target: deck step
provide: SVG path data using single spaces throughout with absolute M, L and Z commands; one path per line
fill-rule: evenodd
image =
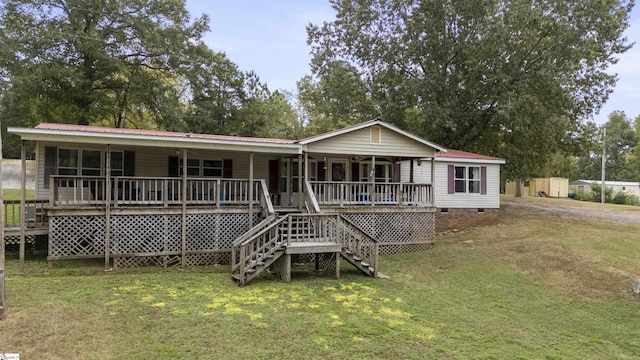
M 320 241 L 318 242 L 294 242 L 286 246 L 286 254 L 300 254 L 323 253 L 327 253 L 331 252 L 338 253 L 342 251 L 342 245 L 334 242 L 328 241 Z
M 363 261 L 362 260 L 361 265 L 364 267 L 370 267 L 370 264 L 367 263 Z
M 237 274 L 232 274 L 232 279 L 236 281 L 239 281 L 240 280 L 240 276 Z
M 349 255 L 353 255 L 353 253 L 350 249 L 346 249 L 345 252 L 345 253 Z
M 353 258 L 353 260 L 358 261 L 360 261 L 363 260 L 359 257 L 354 255 Z
M 245 273 L 252 274 L 256 272 L 256 269 L 255 268 L 251 268 L 246 270 L 245 269 Z

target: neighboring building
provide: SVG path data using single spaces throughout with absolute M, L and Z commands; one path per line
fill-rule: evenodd
M 605 181 L 605 186 L 611 188 L 614 194 L 620 191 L 624 191 L 640 196 L 640 183 L 638 182 L 609 181 Z M 577 180 L 570 182 L 570 186 L 573 190 L 577 192 L 591 193 L 591 185 L 595 183 L 595 184 L 600 185 L 602 184 L 601 180 Z
M 286 280 L 292 254 L 333 254 L 336 261 L 342 258 L 369 275 L 376 275 L 378 255 L 427 249 L 433 242 L 436 226 L 444 214 L 453 219 L 454 213 L 467 211 L 459 219 L 468 218 L 470 214 L 493 218 L 499 206 L 499 167 L 505 160 L 444 148 L 384 122 L 375 120 L 301 140 L 270 139 L 111 128 L 58 124 L 41 124 L 34 128 L 8 128 L 9 132 L 36 143 L 36 201 L 26 202 L 29 215 L 24 224 L 26 235 L 48 233 L 48 260 L 88 258 L 105 258 L 105 267 L 152 265 L 181 266 L 215 263 L 231 263 L 234 276 L 242 285 L 268 267 L 277 268 Z
M 567 178 L 552 177 L 550 178 L 536 178 L 529 180 L 520 182 L 522 196 L 543 197 L 547 197 L 564 198 L 568 197 L 569 183 Z M 508 181 L 505 186 L 505 195 L 516 195 L 516 181 Z

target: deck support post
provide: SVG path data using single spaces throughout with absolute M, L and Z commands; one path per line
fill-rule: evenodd
M 182 149 L 182 169 L 183 173 L 182 180 L 182 203 L 181 240 L 181 265 L 182 269 L 186 269 L 186 246 L 187 224 L 187 216 L 186 212 L 187 208 L 187 168 L 187 149 Z
M 248 229 L 253 228 L 253 215 L 254 211 L 253 207 L 254 191 L 254 156 L 253 152 L 249 152 L 249 187 L 248 191 L 249 205 L 249 216 L 248 225 L 249 225 Z
M 105 256 L 104 261 L 105 271 L 110 269 L 110 231 L 110 217 L 112 189 L 111 174 L 111 147 L 108 143 L 106 147 L 105 182 L 105 236 L 104 240 Z
M 298 154 L 298 209 L 302 211 L 303 205 L 303 199 L 302 195 L 303 191 L 302 180 L 302 176 L 303 170 L 302 165 L 302 158 L 303 160 L 302 154 Z
M 370 177 L 371 183 L 371 187 L 370 196 L 371 206 L 375 206 L 376 191 L 375 186 L 375 165 L 376 158 L 375 160 L 375 155 L 372 155 L 371 160 L 371 167 L 370 174 L 368 174 Z
M 21 187 L 20 210 L 20 233 L 19 256 L 19 274 L 24 274 L 25 249 L 26 213 L 26 141 L 22 139 L 21 144 Z

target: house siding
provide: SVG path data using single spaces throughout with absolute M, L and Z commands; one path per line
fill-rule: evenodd
M 366 128 L 358 130 L 338 136 L 311 143 L 306 146 L 309 153 L 334 154 L 372 155 L 379 156 L 416 157 L 429 157 L 433 156 L 434 151 L 423 144 L 381 126 L 381 144 L 371 144 L 370 140 L 370 129 Z
M 435 186 L 435 205 L 439 208 L 499 208 L 500 204 L 499 192 L 500 190 L 500 165 L 496 164 L 482 164 L 476 163 L 454 162 L 436 161 Z M 460 193 L 448 194 L 448 173 L 447 169 L 448 165 L 461 166 L 486 166 L 487 170 L 487 176 L 486 180 L 487 190 L 487 194 L 479 194 Z

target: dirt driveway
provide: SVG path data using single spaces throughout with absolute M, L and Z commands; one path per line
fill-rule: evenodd
M 9 159 L 2 159 L 2 187 L 6 189 L 19 189 L 21 186 L 21 160 Z M 27 189 L 35 189 L 35 175 L 33 170 L 35 167 L 35 161 L 27 161 L 27 176 L 26 185 Z
M 640 207 L 634 207 L 619 205 L 608 204 L 604 205 L 595 203 L 587 203 L 575 200 L 559 199 L 543 199 L 533 198 L 529 199 L 519 198 L 520 199 L 501 197 L 501 205 L 508 211 L 509 208 L 517 208 L 526 209 L 530 211 L 537 211 L 554 214 L 591 218 L 626 223 L 640 223 Z

